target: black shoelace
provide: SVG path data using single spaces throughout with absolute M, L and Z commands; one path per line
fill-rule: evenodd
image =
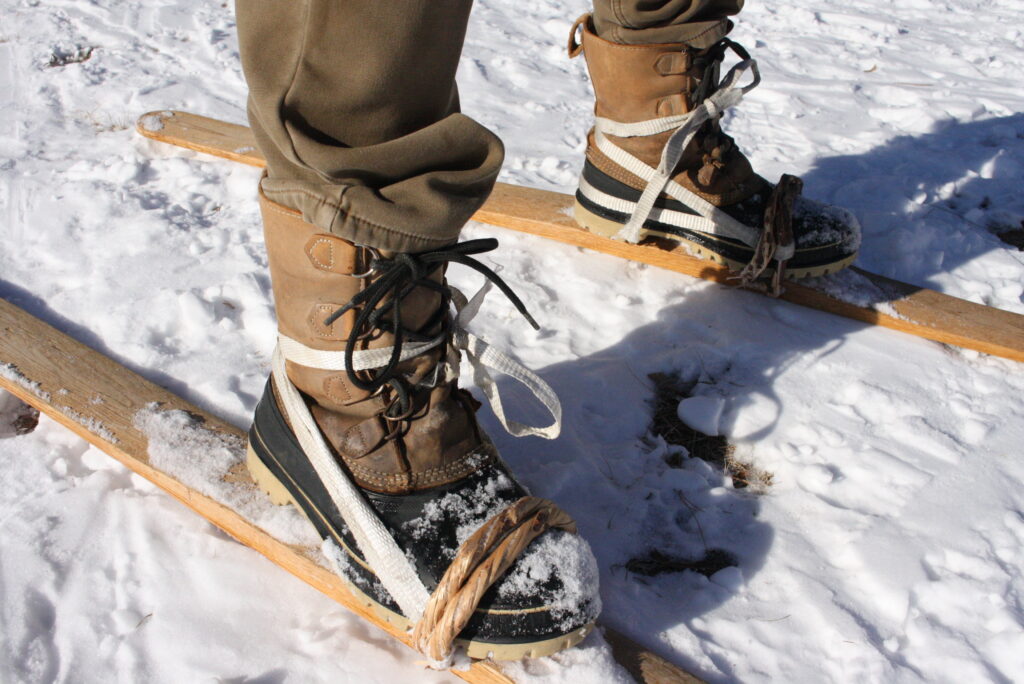
M 370 284 L 342 307 L 333 312 L 324 322 L 328 327 L 348 311 L 359 308 L 345 347 L 345 358 L 348 380 L 363 391 L 375 392 L 387 384 L 392 386 L 398 398 L 397 406 L 400 416 L 408 412 L 409 402 L 408 392 L 395 375 L 405 341 L 422 342 L 449 335 L 453 318 L 448 314 L 452 295 L 449 285 L 430 279 L 437 269 L 450 262 L 462 264 L 473 269 L 495 284 L 534 328 L 539 330 L 539 326 L 520 299 L 500 276 L 472 256 L 497 249 L 498 242 L 494 237 L 467 241 L 435 250 L 413 254 L 401 253 L 391 259 L 373 258 L 369 270 L 377 275 Z M 353 359 L 358 341 L 373 335 L 375 331 L 389 332 L 395 337 L 389 362 L 377 372 L 362 371 L 370 376 L 365 380 L 353 368 Z M 425 334 L 406 329 L 402 324 L 402 300 L 419 286 L 439 292 L 442 299 L 439 308 L 421 329 L 429 331 L 438 330 L 437 334 Z

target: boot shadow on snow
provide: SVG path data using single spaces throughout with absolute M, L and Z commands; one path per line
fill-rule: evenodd
M 486 409 L 480 412 L 481 421 L 513 469 L 537 495 L 551 498 L 573 514 L 597 556 L 601 572 L 604 622 L 651 646 L 651 636 L 684 623 L 700 638 L 692 621 L 731 598 L 763 565 L 773 543 L 773 527 L 760 519 L 758 493 L 734 487 L 723 468 L 690 457 L 651 432 L 656 387 L 650 374 L 675 374 L 683 385 L 712 384 L 736 416 L 748 408 L 763 417 L 741 437 L 739 458 L 757 467 L 757 441 L 785 419 L 783 401 L 771 386 L 796 360 L 830 355 L 867 324 L 716 286 L 687 294 L 683 302 L 663 308 L 656 319 L 598 353 L 546 367 L 539 372 L 563 399 L 563 431 L 559 440 L 515 439 L 505 433 Z M 942 125 L 933 134 L 900 137 L 867 153 L 823 159 L 805 176 L 809 196 L 853 209 L 866 230 L 859 266 L 901 280 L 935 288 L 935 276 L 991 251 L 1015 252 L 1005 233 L 1023 228 L 1024 204 L 1018 193 L 1024 161 L 1024 114 L 979 122 Z M 503 378 L 498 382 L 511 414 L 540 424 L 545 419 L 516 384 Z M 670 559 L 720 559 L 719 550 L 738 567 L 702 576 L 701 569 L 674 573 Z M 647 577 L 630 560 L 666 558 L 665 572 Z M 729 664 L 709 653 L 726 680 L 732 676 Z M 682 654 L 665 653 L 671 660 L 685 664 Z M 722 424 L 723 434 L 732 434 L 733 424 Z
M 756 393 L 775 407 L 775 419 L 748 438 L 754 442 L 761 431 L 769 431 L 784 407 L 770 386 L 775 375 L 784 371 L 786 357 L 832 345 L 832 334 L 805 329 L 785 331 L 779 340 L 759 340 L 765 325 L 750 325 L 752 310 L 762 304 L 761 296 L 743 292 L 743 307 L 724 302 L 718 288 L 689 294 L 684 302 L 663 309 L 656 320 L 627 334 L 621 341 L 594 354 L 543 368 L 539 373 L 563 399 L 563 431 L 556 441 L 510 438 L 486 408 L 478 415 L 505 459 L 534 494 L 553 499 L 574 516 L 599 561 L 604 622 L 653 648 L 651 636 L 685 623 L 697 634 L 693 621 L 731 598 L 761 568 L 774 540 L 772 527 L 759 519 L 760 499 L 755 487 L 738 488 L 723 466 L 692 457 L 651 430 L 657 386 L 652 373 L 676 374 L 682 384 L 727 384 L 730 405 L 741 406 Z M 507 409 L 517 419 L 541 425 L 545 417 L 516 383 L 502 378 L 498 381 Z M 842 335 L 854 331 L 859 324 L 841 320 Z M 668 652 L 662 655 L 686 667 L 682 654 Z M 738 458 L 757 461 L 743 444 Z M 718 669 L 728 673 L 728 663 L 721 662 Z

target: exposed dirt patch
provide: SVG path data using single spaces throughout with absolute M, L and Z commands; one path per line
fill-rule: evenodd
M 667 555 L 655 549 L 648 552 L 646 556 L 630 559 L 625 566 L 628 571 L 644 576 L 654 576 L 665 573 L 690 570 L 708 577 L 725 568 L 737 566 L 737 562 L 734 556 L 726 551 L 719 549 L 709 549 L 700 560 L 690 560 Z
M 30 433 L 37 427 L 39 420 L 39 411 L 21 401 L 12 395 L 0 390 L 0 438 L 12 437 Z
M 731 477 L 734 487 L 758 494 L 762 493 L 771 485 L 772 475 L 735 458 L 735 450 L 725 437 L 709 435 L 688 426 L 678 417 L 677 408 L 681 400 L 691 396 L 696 385 L 695 381 L 686 382 L 674 374 L 656 373 L 649 376 L 654 384 L 655 392 L 652 402 L 653 415 L 650 431 L 670 444 L 684 447 L 688 455 L 677 453 L 670 455 L 667 460 L 668 466 L 680 468 L 685 458 L 699 458 L 720 468 Z M 705 550 L 700 558 L 686 558 L 668 554 L 658 549 L 652 549 L 640 556 L 631 559 L 624 565 L 628 571 L 644 577 L 689 570 L 709 577 L 724 568 L 737 566 L 737 560 L 734 555 L 723 549 L 708 547 L 699 519 L 700 510 L 680 493 L 681 504 L 692 510 Z
M 679 402 L 691 395 L 695 383 L 686 383 L 675 374 L 654 373 L 649 376 L 655 386 L 651 432 L 661 436 L 668 443 L 684 447 L 691 457 L 699 458 L 720 467 L 732 477 L 734 487 L 740 489 L 749 487 L 760 493 L 772 484 L 772 474 L 761 470 L 748 463 L 736 459 L 734 455 L 735 450 L 725 437 L 707 435 L 690 427 L 679 419 L 677 409 Z M 673 456 L 676 462 L 669 460 L 669 466 L 680 467 L 682 456 Z

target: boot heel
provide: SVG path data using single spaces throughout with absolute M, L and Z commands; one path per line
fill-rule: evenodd
M 290 504 L 298 506 L 291 494 L 261 461 L 251 446 L 247 445 L 246 467 L 259 489 L 266 493 L 275 505 L 285 505 Z

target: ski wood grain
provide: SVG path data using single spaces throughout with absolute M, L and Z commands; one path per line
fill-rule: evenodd
M 839 276 L 826 276 L 811 283 L 787 281 L 781 298 L 790 302 L 943 343 L 1024 362 L 1024 315 L 996 309 L 877 275 L 854 267 Z M 473 218 L 477 221 L 546 238 L 724 284 L 733 283 L 727 268 L 692 256 L 670 242 L 633 245 L 598 236 L 579 227 L 572 218 L 572 195 L 498 183 L 488 201 Z M 136 128 L 144 137 L 258 167 L 266 166 L 249 128 L 181 111 L 157 111 L 141 116 Z M 845 294 L 843 284 L 855 277 L 854 291 Z
M 234 510 L 188 486 L 149 464 L 147 437 L 133 424 L 136 414 L 154 402 L 162 410 L 182 410 L 197 418 L 203 428 L 245 444 L 243 431 L 189 403 L 106 356 L 82 344 L 7 301 L 0 298 L 0 387 L 42 412 L 153 483 L 241 543 L 249 547 L 408 646 L 411 637 L 382 620 L 356 600 L 339 578 L 322 563 L 318 548 L 290 545 L 279 541 Z M 615 657 L 642 684 L 702 684 L 698 679 L 605 626 L 604 630 Z M 515 684 L 494 662 L 477 660 L 468 670 L 450 672 L 473 684 Z M 236 485 L 252 489 L 254 496 L 262 497 L 244 467 L 232 467 L 223 477 Z M 244 462 L 244 454 L 239 453 L 238 466 Z

